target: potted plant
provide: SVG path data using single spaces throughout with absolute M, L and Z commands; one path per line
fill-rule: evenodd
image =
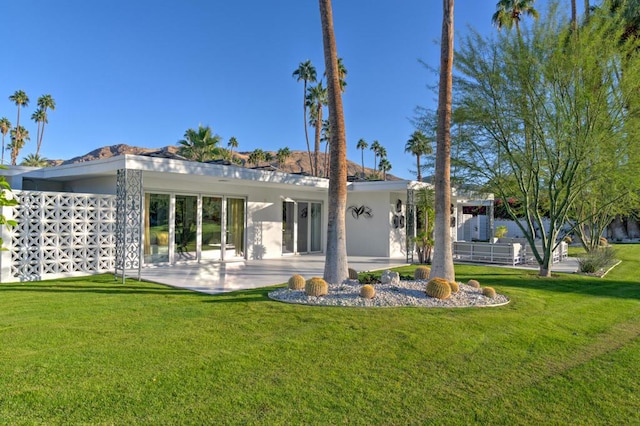
M 496 227 L 494 235 L 494 244 L 496 241 L 497 243 L 500 238 L 504 238 L 508 232 L 508 228 L 504 225 L 499 225 L 501 226 Z

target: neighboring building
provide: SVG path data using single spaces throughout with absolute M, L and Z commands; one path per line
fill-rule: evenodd
M 179 159 L 136 155 L 124 155 L 105 159 L 45 168 L 11 167 L 3 172 L 20 201 L 18 208 L 5 208 L 4 214 L 19 221 L 16 228 L 3 227 L 2 236 L 6 250 L 0 254 L 0 282 L 23 281 L 111 271 L 122 272 L 149 266 L 170 265 L 182 262 L 227 261 L 272 258 L 325 251 L 329 183 L 327 179 L 267 170 L 248 169 L 232 165 L 193 162 Z M 410 181 L 348 182 L 347 251 L 349 256 L 369 256 L 412 259 L 414 226 L 413 190 L 429 184 Z M 457 228 L 453 219 L 451 236 L 455 239 Z

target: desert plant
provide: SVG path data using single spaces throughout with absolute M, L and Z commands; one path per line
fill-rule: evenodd
M 486 297 L 491 298 L 495 298 L 496 296 L 496 292 L 494 288 L 490 287 L 486 287 L 482 288 L 482 294 Z
M 507 226 L 502 225 L 497 227 L 496 226 L 495 233 L 496 234 L 494 234 L 496 238 L 502 238 L 506 236 L 508 232 L 508 230 Z
M 452 293 L 456 293 L 459 292 L 459 286 L 458 282 L 454 281 L 449 282 L 449 283 L 451 290 Z
M 610 246 L 608 247 L 601 247 L 591 252 L 586 254 L 582 257 L 578 258 L 579 271 L 585 273 L 594 273 L 604 268 L 613 264 L 615 260 L 615 250 Z
M 480 288 L 480 284 L 479 283 L 477 280 L 472 279 L 468 281 L 467 284 L 468 285 L 472 287 L 477 289 Z
M 298 274 L 294 274 L 288 281 L 288 288 L 292 290 L 300 290 L 305 288 L 306 281 L 303 276 L 302 276 Z
M 348 268 L 348 275 L 349 279 L 354 280 L 358 280 L 358 273 L 355 269 L 351 268 Z
M 363 285 L 360 291 L 360 297 L 367 299 L 371 299 L 375 297 L 375 292 L 376 294 L 374 287 L 371 285 Z
M 429 281 L 426 286 L 426 293 L 428 296 L 440 299 L 446 299 L 450 297 L 451 293 L 451 288 L 449 283 L 447 280 L 440 278 L 434 278 Z
M 365 273 L 360 274 L 359 278 L 359 282 L 362 284 L 376 284 L 380 283 L 380 274 L 373 273 L 369 272 Z
M 311 296 L 318 297 L 328 294 L 328 286 L 326 282 L 323 278 L 318 277 L 314 277 L 306 281 L 305 288 L 305 292 L 307 296 Z
M 430 272 L 430 268 L 426 266 L 418 266 L 414 272 L 414 279 L 419 280 L 425 280 L 429 278 Z

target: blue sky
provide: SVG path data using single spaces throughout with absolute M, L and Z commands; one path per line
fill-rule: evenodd
M 151 148 L 176 144 L 187 129 L 209 124 L 225 143 L 234 135 L 239 142 L 239 151 L 274 150 L 286 146 L 293 150 L 306 150 L 302 120 L 302 86 L 291 75 L 301 61 L 310 59 L 321 74 L 324 69 L 318 3 L 314 0 L 230 1 L 214 0 L 22 0 L 3 3 L 3 22 L 0 28 L 3 51 L 0 72 L 0 117 L 5 116 L 15 124 L 16 108 L 7 98 L 18 89 L 26 91 L 31 101 L 20 120 L 33 136 L 22 151 L 20 158 L 35 151 L 36 124 L 29 119 L 41 94 L 50 93 L 58 103 L 55 111 L 50 112 L 40 155 L 52 159 L 68 159 L 100 147 L 120 143 Z M 442 2 L 434 0 L 401 0 L 390 2 L 363 0 L 333 0 L 333 10 L 338 50 L 348 70 L 347 89 L 344 98 L 348 158 L 360 162 L 360 152 L 355 148 L 358 139 L 378 140 L 387 150 L 393 174 L 411 179 L 415 160 L 404 152 L 404 144 L 414 129 L 409 121 L 417 105 L 435 107 L 435 94 L 427 89 L 438 81 L 420 62 L 438 66 Z M 495 1 L 475 0 L 456 3 L 456 33 L 464 33 L 468 25 L 483 33 L 495 31 L 489 19 L 495 10 Z M 367 150 L 364 165 L 373 166 L 373 153 Z M 546 2 L 538 0 L 537 7 L 541 10 Z

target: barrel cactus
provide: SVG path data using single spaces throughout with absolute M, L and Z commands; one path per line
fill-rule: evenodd
M 352 268 L 348 268 L 348 276 L 350 280 L 358 280 L 358 273 L 356 270 Z
M 430 268 L 427 266 L 418 266 L 414 272 L 414 279 L 419 280 L 425 280 L 429 278 L 430 272 Z
M 305 292 L 307 296 L 313 296 L 317 297 L 322 296 L 328 294 L 328 286 L 326 282 L 323 278 L 318 277 L 314 277 L 306 281 L 305 288 Z
M 292 276 L 291 276 L 289 280 L 288 281 L 288 288 L 292 290 L 301 290 L 305 288 L 306 281 L 303 276 L 299 275 L 300 274 L 296 274 Z
M 446 299 L 450 297 L 451 293 L 451 288 L 449 283 L 447 280 L 440 278 L 433 278 L 427 283 L 426 288 L 426 292 L 427 296 L 428 296 L 440 299 Z
M 486 297 L 491 298 L 495 298 L 496 296 L 496 292 L 494 288 L 490 287 L 486 287 L 482 288 L 482 294 Z
M 472 287 L 477 289 L 480 288 L 480 283 L 476 280 L 470 279 L 467 284 L 468 285 Z
M 454 281 L 449 282 L 449 283 L 451 290 L 452 293 L 458 293 L 459 291 L 459 286 L 458 282 Z
M 371 299 L 375 297 L 375 290 L 373 286 L 368 284 L 363 286 L 362 287 L 360 291 L 360 297 L 367 299 Z

